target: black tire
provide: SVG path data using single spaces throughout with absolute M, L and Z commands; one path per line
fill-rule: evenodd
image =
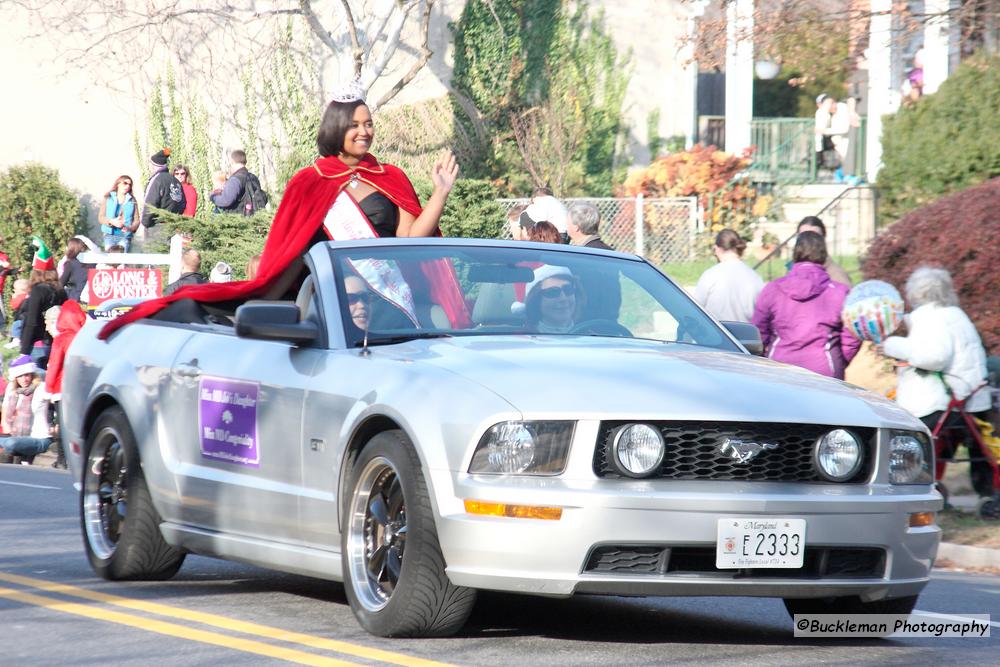
M 439 544 L 430 497 L 417 455 L 409 439 L 399 430 L 379 433 L 367 443 L 353 466 L 344 510 L 341 542 L 345 591 L 352 610 L 361 626 L 373 635 L 385 637 L 440 637 L 453 635 L 464 625 L 475 603 L 475 590 L 453 585 L 445 575 L 445 563 Z
M 863 602 L 856 596 L 808 599 L 783 599 L 788 614 L 793 617 L 797 614 L 892 614 L 897 615 L 910 614 L 915 607 L 918 597 L 917 595 L 867 602 Z
M 982 502 L 979 507 L 978 511 L 980 518 L 987 520 L 1000 520 L 1000 493 L 996 493 L 993 497 Z
M 102 412 L 88 433 L 84 451 L 83 482 L 80 497 L 80 516 L 85 549 L 91 565 L 98 575 L 108 580 L 159 580 L 171 578 L 183 564 L 185 553 L 166 543 L 159 529 L 161 519 L 154 507 L 143 474 L 135 438 L 124 412 L 117 405 Z

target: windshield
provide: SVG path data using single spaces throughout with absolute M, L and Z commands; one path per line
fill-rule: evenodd
M 740 349 L 677 287 L 644 262 L 564 250 L 515 247 L 436 245 L 408 247 L 397 246 L 350 248 L 331 246 L 348 346 L 359 346 L 367 335 L 369 346 L 426 337 L 492 335 L 527 335 L 624 337 L 683 343 L 731 351 Z

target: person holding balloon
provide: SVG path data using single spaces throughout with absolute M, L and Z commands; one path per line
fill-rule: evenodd
M 824 239 L 818 233 L 807 231 L 799 234 L 793 252 L 793 265 L 788 275 L 767 284 L 760 293 L 756 301 L 752 322 L 760 332 L 767 356 L 775 360 L 799 366 L 827 376 L 843 379 L 846 367 L 859 350 L 861 341 L 845 331 L 842 318 L 842 309 L 849 290 L 847 285 L 831 280 L 824 266 L 828 256 Z
M 845 301 L 842 317 L 846 330 L 862 341 L 862 346 L 845 375 L 845 380 L 880 394 L 893 397 L 896 389 L 896 369 L 891 361 L 880 352 L 881 343 L 899 327 L 904 317 L 904 302 L 898 291 L 892 284 L 879 280 L 866 280 L 852 288 Z
M 991 393 L 985 385 L 987 378 L 986 353 L 974 324 L 960 307 L 949 272 L 942 268 L 920 267 L 910 275 L 905 286 L 905 293 L 912 310 L 906 318 L 908 336 L 889 335 L 881 344 L 880 350 L 886 355 L 906 363 L 898 366 L 896 400 L 901 406 L 933 429 L 948 406 L 952 395 L 958 399 L 966 399 L 965 411 L 983 420 L 992 406 Z M 993 495 L 992 469 L 980 451 L 974 439 L 969 438 L 967 444 L 972 459 L 970 473 L 975 491 L 982 496 Z

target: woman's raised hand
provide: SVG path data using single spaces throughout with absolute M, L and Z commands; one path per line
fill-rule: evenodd
M 449 149 L 434 165 L 431 176 L 434 187 L 446 193 L 450 192 L 458 176 L 459 168 L 454 154 Z

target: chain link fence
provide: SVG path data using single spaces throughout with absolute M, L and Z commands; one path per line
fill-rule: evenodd
M 595 205 L 601 213 L 600 236 L 608 245 L 617 250 L 642 255 L 655 265 L 693 260 L 697 258 L 698 244 L 698 235 L 701 230 L 697 199 L 693 197 L 681 198 L 647 198 L 639 196 L 631 198 L 572 198 L 560 200 L 568 207 L 574 203 L 585 202 Z M 506 213 L 516 206 L 530 204 L 529 199 L 500 199 L 496 201 Z M 502 233 L 505 238 L 510 238 L 509 228 L 505 225 Z

